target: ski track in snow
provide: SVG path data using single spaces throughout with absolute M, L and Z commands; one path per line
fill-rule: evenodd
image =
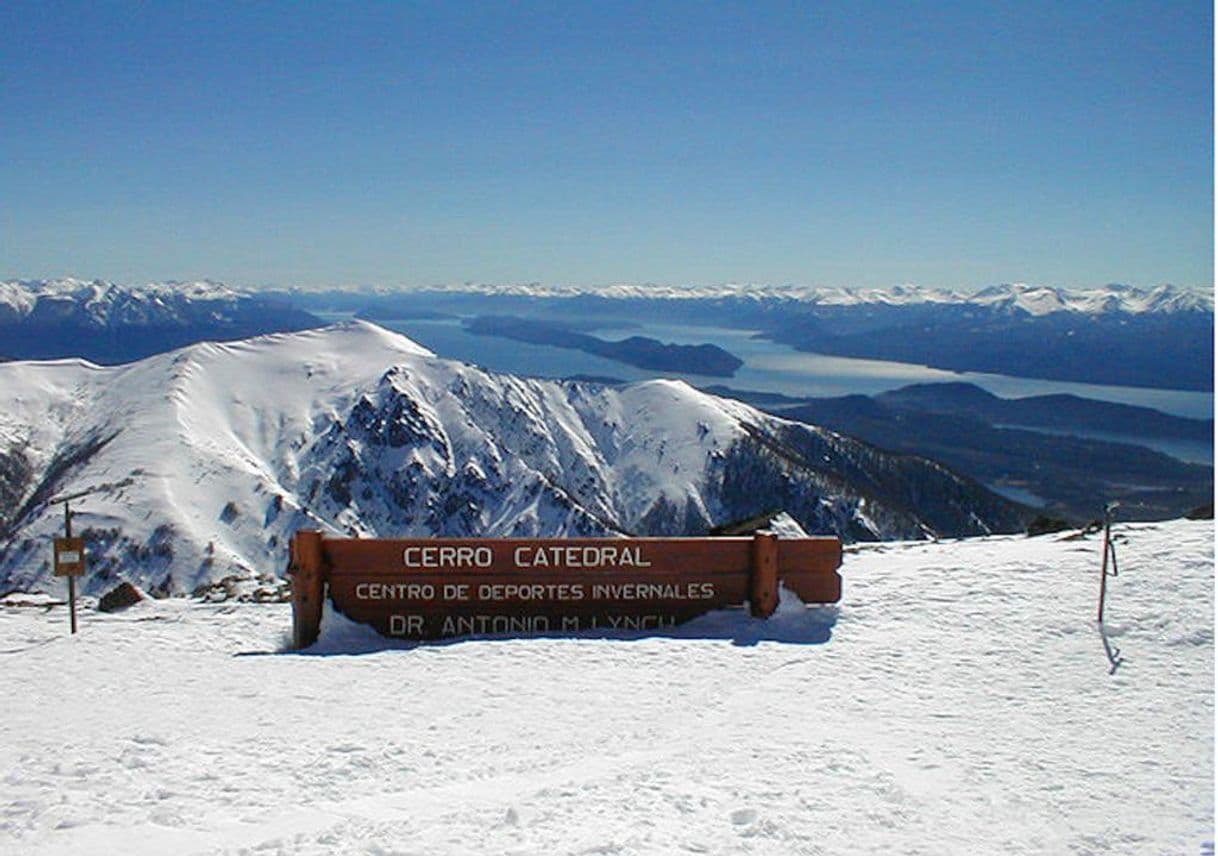
M 67 637 L 65 608 L 0 608 L 0 671 L 7 689 L 0 746 L 0 852 L 30 854 L 126 853 L 387 854 L 502 853 L 615 854 L 722 853 L 1200 854 L 1213 838 L 1213 523 L 1177 522 L 1118 526 L 1121 576 L 1111 580 L 1105 634 L 1123 659 L 1113 672 L 1094 618 L 1100 539 L 1009 538 L 853 547 L 844 564 L 845 592 L 829 641 L 822 643 L 826 611 L 785 608 L 769 624 L 722 612 L 666 636 L 629 639 L 560 638 L 464 641 L 434 646 L 350 645 L 335 628 L 314 653 L 280 654 L 291 624 L 288 605 L 209 605 L 183 599 L 148 602 L 113 617 L 85 610 L 77 637 Z

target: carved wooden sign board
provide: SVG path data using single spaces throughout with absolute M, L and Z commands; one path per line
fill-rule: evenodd
M 55 538 L 53 545 L 53 575 L 70 577 L 83 576 L 86 571 L 85 542 L 83 538 Z
M 766 617 L 776 609 L 780 581 L 808 603 L 832 603 L 840 599 L 841 544 L 837 538 L 778 539 L 772 535 L 724 538 L 378 540 L 323 537 L 320 532 L 299 531 L 291 541 L 294 641 L 299 648 L 312 644 L 319 635 L 323 601 L 328 594 L 337 610 L 354 621 L 369 624 L 386 636 L 417 640 L 492 634 L 526 635 L 593 630 L 649 630 L 669 627 L 715 609 L 749 603 L 754 615 Z

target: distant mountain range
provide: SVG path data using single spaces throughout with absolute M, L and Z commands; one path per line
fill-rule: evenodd
M 280 295 L 307 309 L 343 308 L 396 318 L 417 317 L 421 312 L 457 315 L 513 315 L 534 320 L 586 323 L 588 319 L 645 323 L 661 317 L 672 322 L 749 329 L 799 350 L 838 356 L 905 362 L 952 370 L 1114 385 L 1211 391 L 1214 383 L 1214 294 L 1166 286 L 1146 290 L 1117 284 L 1098 289 L 1074 290 L 1012 283 L 971 293 L 909 287 L 851 290 L 831 288 L 722 286 L 707 288 L 622 286 L 588 289 L 535 286 L 463 286 L 390 292 L 293 292 Z
M 1021 283 L 995 285 L 974 292 L 906 285 L 883 288 L 855 288 L 735 283 L 711 286 L 676 286 L 660 284 L 625 284 L 594 287 L 530 284 L 463 284 L 406 288 L 356 288 L 315 291 L 294 290 L 277 293 L 296 296 L 325 295 L 328 302 L 343 300 L 354 306 L 399 299 L 409 303 L 419 295 L 475 296 L 539 301 L 590 298 L 613 300 L 700 302 L 733 301 L 796 303 L 827 307 L 858 307 L 965 306 L 1002 312 L 1022 312 L 1033 316 L 1064 311 L 1082 314 L 1166 314 L 1214 311 L 1214 293 L 1168 285 L 1146 288 L 1114 283 L 1100 288 L 1072 289 Z
M 1148 408 L 1090 399 L 1068 394 L 1039 395 L 1016 398 L 1000 397 L 969 383 L 931 383 L 910 385 L 875 396 L 879 403 L 892 407 L 983 419 L 996 426 L 1026 427 L 1064 431 L 1123 434 L 1131 438 L 1138 436 L 1212 443 L 1214 438 L 1214 421 L 1179 417 Z
M 368 323 L 356 323 L 223 344 L 201 344 L 109 369 L 78 361 L 6 363 L 0 371 L 0 588 L 26 589 L 46 583 L 51 537 L 62 532 L 62 508 L 48 503 L 58 495 L 93 491 L 76 502 L 76 532 L 88 540 L 93 572 L 85 590 L 100 591 L 121 576 L 160 593 L 183 592 L 230 575 L 270 575 L 283 571 L 289 535 L 303 526 L 356 535 L 439 536 L 690 534 L 780 508 L 810 532 L 837 533 L 847 540 L 957 536 L 1021 530 L 1031 515 L 1027 510 L 928 460 L 884 451 L 825 429 L 784 420 L 669 380 L 615 387 L 516 378 L 435 357 L 408 339 Z
M 239 339 L 270 332 L 289 331 L 321 326 L 325 323 L 305 311 L 273 296 L 239 290 L 214 282 L 173 282 L 134 286 L 122 286 L 98 280 L 57 279 L 0 282 L 0 354 L 15 359 L 53 359 L 78 356 L 103 364 L 128 362 L 200 341 Z
M 1213 466 L 1186 462 L 1138 444 L 1179 440 L 1212 451 L 1214 421 L 1175 417 L 1154 410 L 1061 395 L 1005 399 L 965 383 L 914 385 L 870 397 L 861 395 L 800 400 L 777 396 L 757 396 L 719 388 L 714 391 L 735 395 L 779 415 L 832 428 L 891 451 L 929 457 L 1023 501 L 1045 507 L 1048 513 L 1080 523 L 1098 517 L 1107 501 L 1121 500 L 1125 519 L 1165 519 L 1177 517 L 1213 501 Z
M 576 330 L 593 318 L 608 324 L 669 319 L 676 323 L 713 325 L 752 330 L 799 350 L 842 356 L 922 364 L 945 369 L 1093 383 L 1209 391 L 1214 387 L 1214 295 L 1170 286 L 1146 289 L 1117 285 L 1083 291 L 1021 284 L 996 286 L 974 293 L 898 286 L 886 290 L 728 285 L 715 287 L 619 286 L 591 289 L 533 286 L 460 286 L 402 291 L 244 291 L 209 281 L 121 286 L 109 282 L 62 279 L 0 282 L 0 355 L 20 360 L 82 356 L 99 363 L 126 362 L 198 341 L 237 339 L 264 333 L 305 329 L 324 323 L 313 313 L 336 308 L 375 318 L 517 316 L 521 323 L 547 323 Z M 676 360 L 683 365 L 691 356 L 643 337 L 614 350 L 613 357 L 660 370 Z M 731 354 L 704 354 L 710 373 L 730 374 Z

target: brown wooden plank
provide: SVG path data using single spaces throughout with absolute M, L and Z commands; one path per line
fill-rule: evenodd
M 841 600 L 842 584 L 840 575 L 835 572 L 819 573 L 809 574 L 787 574 L 782 577 L 782 584 L 798 595 L 803 602 L 811 604 L 820 604 L 835 603 Z
M 333 578 L 330 583 L 331 598 L 341 609 L 356 603 L 392 605 L 396 608 L 405 605 L 460 608 L 469 605 L 493 609 L 572 608 L 588 604 L 603 607 L 636 602 L 650 602 L 724 605 L 743 602 L 747 597 L 748 578 L 742 574 L 685 575 L 669 576 L 633 574 L 610 578 L 600 574 L 589 576 L 560 572 L 525 580 L 513 575 L 488 575 L 463 578 L 432 575 L 405 578 L 386 575 L 346 575 Z
M 436 639 L 463 636 L 507 634 L 512 635 L 529 635 L 591 631 L 643 631 L 668 629 L 710 611 L 706 608 L 670 608 L 654 605 L 641 605 L 636 609 L 601 610 L 586 608 L 556 611 L 542 610 L 497 613 L 474 610 L 429 609 L 394 611 L 356 609 L 345 613 L 349 619 L 370 625 L 385 636 L 409 639 Z
M 777 535 L 769 534 L 757 534 L 754 539 L 750 575 L 750 589 L 749 593 L 751 612 L 754 617 L 767 618 L 776 610 L 779 600 L 779 560 Z
M 331 576 L 354 572 L 393 571 L 440 571 L 459 570 L 470 573 L 492 573 L 525 568 L 540 570 L 556 568 L 611 573 L 645 566 L 657 571 L 704 570 L 745 570 L 749 569 L 753 538 L 538 539 L 326 539 L 324 545 Z M 781 568 L 836 566 L 841 560 L 840 542 L 830 537 L 779 542 Z
M 292 576 L 293 640 L 294 647 L 303 648 L 313 644 L 319 636 L 324 602 L 325 580 L 325 570 L 322 532 L 304 530 L 297 532 L 291 544 L 290 551 L 293 571 Z
M 787 572 L 828 572 L 837 570 L 842 564 L 842 546 L 839 539 L 831 537 L 818 537 L 803 539 L 778 539 L 778 559 L 780 574 Z
M 669 542 L 642 539 L 628 542 L 621 539 L 569 540 L 456 540 L 439 539 L 425 541 L 355 542 L 327 541 L 327 552 L 333 576 L 351 572 L 383 571 L 416 573 L 433 572 L 459 572 L 463 574 L 534 573 L 556 570 L 614 574 L 633 569 L 670 570 L 693 567 L 703 570 L 740 570 L 747 567 L 747 542 L 708 548 L 705 544 L 675 545 Z
M 418 639 L 505 633 L 519 635 L 596 630 L 658 630 L 711 611 L 758 598 L 755 583 L 764 582 L 765 598 L 774 601 L 773 565 L 785 585 L 809 603 L 834 602 L 840 598 L 841 545 L 835 538 L 785 540 L 767 539 L 760 555 L 755 538 L 547 539 L 400 539 L 372 540 L 324 538 L 319 544 L 332 601 L 340 612 L 389 636 Z M 763 559 L 768 579 L 759 581 L 753 573 L 758 555 Z M 295 560 L 299 565 L 301 544 L 297 543 Z

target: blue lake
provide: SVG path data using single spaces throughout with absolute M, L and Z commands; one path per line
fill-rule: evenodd
M 756 337 L 752 331 L 729 328 L 658 323 L 646 323 L 628 328 L 607 328 L 596 331 L 599 337 L 610 339 L 641 335 L 676 344 L 714 343 L 741 358 L 745 365 L 730 379 L 683 373 L 658 373 L 576 351 L 470 334 L 458 319 L 386 321 L 382 325 L 406 335 L 441 356 L 473 363 L 494 371 L 541 377 L 565 377 L 577 374 L 617 378 L 630 381 L 660 376 L 684 378 L 695 386 L 724 385 L 737 389 L 776 393 L 797 397 L 820 397 L 853 394 L 870 395 L 914 383 L 960 381 L 972 383 L 1004 398 L 1059 393 L 1154 408 L 1175 415 L 1207 419 L 1213 417 L 1213 393 L 1098 385 L 1023 378 L 992 374 L 948 371 L 915 364 L 827 356 L 797 351 L 788 346 Z M 342 313 L 318 314 L 333 321 L 351 316 Z
M 649 322 L 629 327 L 604 327 L 595 333 L 606 340 L 640 335 L 675 344 L 715 344 L 743 359 L 744 365 L 731 379 L 684 373 L 663 373 L 634 367 L 578 351 L 471 334 L 458 318 L 382 321 L 381 325 L 406 335 L 443 357 L 460 360 L 495 371 L 527 376 L 558 378 L 582 375 L 634 381 L 657 377 L 681 378 L 698 387 L 720 385 L 742 390 L 777 393 L 794 397 L 826 397 L 853 394 L 872 395 L 914 383 L 967 381 L 1004 398 L 1060 393 L 1151 408 L 1176 415 L 1205 419 L 1213 418 L 1213 393 L 1098 385 L 1023 378 L 992 374 L 948 371 L 915 364 L 837 357 L 801 352 L 783 344 L 756 337 L 753 331 L 730 328 Z M 1213 444 L 1135 436 L 1114 425 L 1111 432 L 1088 434 L 1093 438 L 1143 445 L 1188 462 L 1213 464 Z M 352 316 L 348 313 L 314 313 L 327 320 L 346 320 Z M 1029 501 L 1031 497 L 1011 497 Z
M 994 492 L 1011 500 L 1036 508 L 1042 508 L 1049 504 L 1046 500 L 1026 489 L 1002 484 L 990 484 L 986 486 Z

